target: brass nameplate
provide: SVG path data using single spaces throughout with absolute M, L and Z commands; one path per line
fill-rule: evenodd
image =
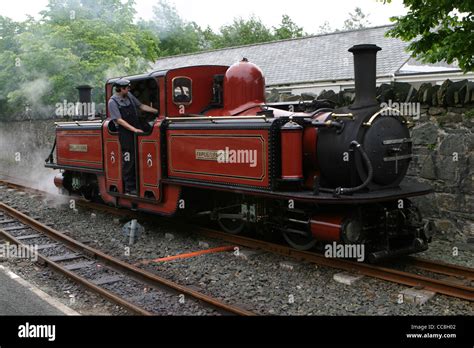
M 218 150 L 206 150 L 196 149 L 195 152 L 196 160 L 216 161 L 217 161 L 218 157 Z
M 69 147 L 69 151 L 72 152 L 88 152 L 88 145 L 86 144 L 70 144 Z

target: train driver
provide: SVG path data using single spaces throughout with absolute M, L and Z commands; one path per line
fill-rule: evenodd
M 108 101 L 108 108 L 110 117 L 118 126 L 119 136 L 122 152 L 122 175 L 126 194 L 137 195 L 136 183 L 135 152 L 134 133 L 143 133 L 138 116 L 138 109 L 158 115 L 158 110 L 141 103 L 130 91 L 130 81 L 126 79 L 119 79 L 114 83 L 115 93 Z

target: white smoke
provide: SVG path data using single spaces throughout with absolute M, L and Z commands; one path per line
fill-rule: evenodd
M 51 87 L 52 85 L 49 79 L 45 75 L 32 80 L 21 83 L 18 89 L 8 94 L 9 102 L 17 105 L 20 110 L 23 106 L 24 108 L 23 114 L 27 119 L 38 118 L 38 115 L 45 117 L 51 116 L 54 110 L 53 106 L 44 105 L 43 99 L 47 94 L 51 92 Z
M 51 90 L 51 84 L 48 79 L 43 77 L 44 78 L 38 78 L 34 80 L 26 82 L 22 84 L 20 89 L 26 98 L 32 105 L 36 105 L 40 104 L 41 106 L 41 101 L 44 96 L 47 92 Z
M 27 186 L 52 193 L 58 193 L 58 189 L 54 186 L 53 179 L 57 172 L 44 167 L 46 157 L 48 157 L 54 137 L 54 125 L 53 121 L 34 121 L 30 122 L 0 122 L 0 177 Z

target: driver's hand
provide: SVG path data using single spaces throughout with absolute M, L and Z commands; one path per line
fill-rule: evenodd
M 136 133 L 144 133 L 144 131 L 140 129 L 136 129 L 135 132 Z

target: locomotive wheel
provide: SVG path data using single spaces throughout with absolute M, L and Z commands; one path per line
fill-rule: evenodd
M 286 242 L 293 248 L 297 250 L 305 251 L 311 249 L 316 245 L 317 241 L 312 235 L 303 236 L 303 235 L 293 233 L 283 232 L 283 236 Z
M 88 189 L 81 191 L 81 193 L 82 197 L 88 201 L 93 202 L 96 197 L 97 197 L 97 193 L 95 189 L 93 188 L 89 189 Z
M 217 220 L 220 227 L 226 232 L 230 234 L 236 235 L 241 233 L 244 229 L 245 225 L 245 222 L 241 220 L 237 219 L 224 218 L 220 218 Z
M 245 227 L 246 227 L 246 223 L 242 216 L 240 212 L 241 208 L 241 200 L 234 200 L 232 205 L 230 205 L 224 208 L 219 208 L 216 213 L 216 219 L 218 223 L 222 230 L 229 234 L 236 235 L 242 233 Z

